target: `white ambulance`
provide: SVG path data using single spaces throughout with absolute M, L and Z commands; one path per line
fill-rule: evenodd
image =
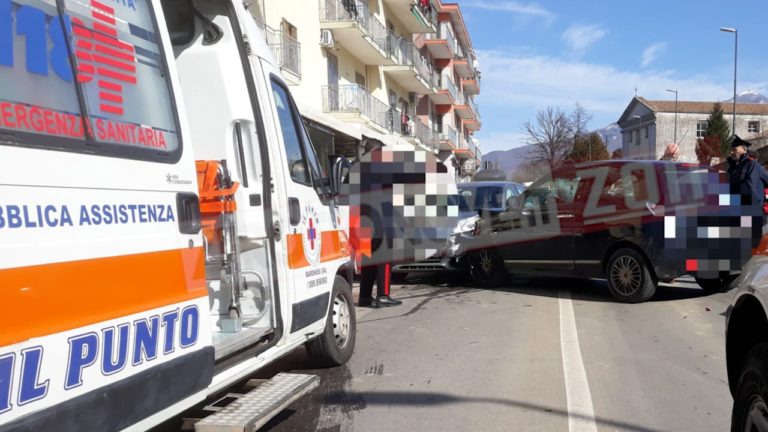
M 351 357 L 356 339 L 348 242 L 334 201 L 344 160 L 334 157 L 330 175 L 325 175 L 297 110 L 258 28 L 239 0 L 0 0 L 0 327 L 0 431 L 89 431 L 144 430 L 209 398 L 303 344 L 319 365 L 341 365 Z M 315 376 L 280 374 L 228 407 L 196 424 L 196 430 L 252 430 L 319 382 Z

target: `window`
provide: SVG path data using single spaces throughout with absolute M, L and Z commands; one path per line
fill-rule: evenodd
M 523 209 L 532 210 L 538 207 L 543 210 L 547 208 L 548 202 L 552 200 L 559 204 L 568 204 L 573 203 L 581 178 L 564 175 L 556 178 L 544 181 L 533 185 L 526 191 L 526 195 L 523 204 Z
M 117 2 L 108 6 L 95 1 L 62 1 L 67 19 L 61 18 L 54 0 L 30 0 L 18 8 L 0 8 L 0 28 L 9 28 L 7 44 L 0 38 L 0 82 L 14 84 L 0 87 L 0 130 L 13 137 L 12 143 L 59 150 L 80 151 L 105 155 L 169 162 L 178 160 L 180 146 L 176 115 L 163 52 L 158 39 L 151 4 L 145 0 L 137 0 L 129 5 Z M 66 37 L 63 29 L 66 19 L 71 23 L 72 39 Z M 77 61 L 73 68 L 69 56 L 70 49 L 75 51 Z
M 748 132 L 751 133 L 759 133 L 760 131 L 760 122 L 758 121 L 749 121 L 748 124 Z
M 706 132 L 708 127 L 708 121 L 704 120 L 702 121 L 698 121 L 697 124 L 697 129 L 696 134 L 697 138 L 702 138 L 706 136 Z
M 294 112 L 289 100 L 288 93 L 284 88 L 273 81 L 272 88 L 282 135 L 287 157 L 289 170 L 292 180 L 299 183 L 309 185 L 311 184 L 309 171 L 302 147 L 300 131 L 304 131 L 300 126 L 300 121 L 298 115 Z
M 646 126 L 645 129 L 645 138 L 648 139 L 649 137 L 650 126 Z

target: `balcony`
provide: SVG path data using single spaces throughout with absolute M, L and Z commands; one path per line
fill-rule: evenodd
M 475 157 L 474 149 L 474 145 L 470 139 L 462 135 L 459 137 L 460 143 L 453 151 L 457 159 L 461 160 L 474 159 Z
M 320 0 L 320 28 L 331 30 L 335 41 L 341 45 L 364 64 L 373 65 L 387 65 L 392 64 L 390 53 L 390 42 L 389 33 L 384 25 L 371 14 L 367 5 L 367 1 L 355 0 Z
M 434 103 L 438 105 L 454 105 L 460 102 L 460 93 L 455 85 L 448 75 L 440 75 L 440 81 L 437 92 L 430 95 Z
M 440 23 L 437 33 L 428 33 L 420 34 L 415 41 L 418 47 L 426 46 L 434 59 L 452 59 L 456 49 L 456 40 L 447 23 Z
M 408 130 L 408 137 L 412 139 L 415 144 L 420 144 L 430 151 L 434 151 L 438 150 L 437 134 L 427 125 L 417 118 L 416 120 L 412 122 L 413 125 L 412 130 Z
M 476 105 L 471 97 L 463 97 L 461 101 L 456 103 L 455 110 L 461 119 L 466 120 L 475 120 L 480 121 L 479 112 Z
M 459 77 L 463 79 L 465 78 L 469 79 L 474 77 L 476 73 L 475 66 L 471 63 L 475 62 L 473 60 L 463 59 L 455 59 L 453 62 L 453 68 L 457 73 Z
M 266 42 L 270 48 L 277 65 L 283 73 L 283 77 L 292 84 L 299 84 L 301 77 L 301 44 L 295 39 L 289 35 L 274 29 L 266 25 L 263 21 L 256 19 L 257 27 L 263 32 Z
M 367 124 L 383 132 L 392 130 L 395 122 L 395 114 L 389 106 L 376 98 L 364 88 L 358 85 L 322 86 L 323 112 L 332 113 L 338 118 L 344 121 Z
M 480 79 L 479 74 L 475 77 L 469 78 L 462 78 L 461 81 L 463 91 L 468 95 L 472 95 L 472 96 L 480 94 Z
M 481 127 L 481 123 L 479 118 L 472 118 L 468 119 L 463 119 L 461 120 L 462 126 L 465 130 L 473 131 L 478 131 Z
M 275 32 L 273 41 L 268 41 L 268 44 L 282 72 L 288 72 L 294 75 L 298 79 L 292 81 L 299 81 L 301 77 L 301 46 L 299 42 L 289 35 L 282 32 Z
M 383 66 L 383 72 L 388 75 L 402 86 L 406 91 L 422 94 L 427 94 L 434 93 L 433 80 L 433 70 L 427 59 L 422 56 L 419 51 L 412 43 L 402 43 L 393 43 L 394 47 L 392 57 L 395 64 L 390 66 Z
M 458 147 L 459 143 L 458 138 L 458 134 L 455 128 L 447 123 L 438 125 L 439 136 L 439 140 L 441 149 L 452 150 Z
M 432 33 L 436 31 L 437 27 L 437 10 L 430 1 L 427 7 L 421 7 L 419 0 L 384 0 L 384 2 L 398 18 L 409 33 Z

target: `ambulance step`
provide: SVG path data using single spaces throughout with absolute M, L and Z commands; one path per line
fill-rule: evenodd
M 319 385 L 319 377 L 315 375 L 283 373 L 279 373 L 254 389 L 239 397 L 222 409 L 194 424 L 195 432 L 253 432 L 257 430 L 295 401 Z

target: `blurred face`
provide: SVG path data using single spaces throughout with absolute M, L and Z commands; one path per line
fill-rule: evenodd
M 734 159 L 738 159 L 739 158 L 746 153 L 746 148 L 743 146 L 738 146 L 736 147 L 731 149 L 731 155 Z

